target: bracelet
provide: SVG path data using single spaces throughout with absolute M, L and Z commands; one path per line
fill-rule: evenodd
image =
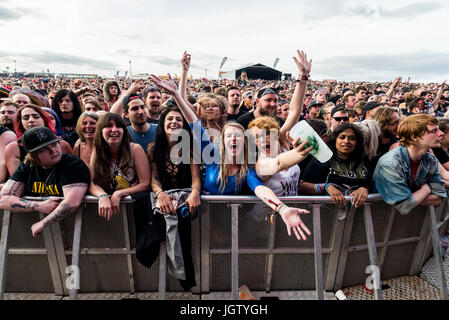
M 197 189 L 200 193 L 201 191 L 201 187 L 199 186 L 192 186 L 191 188 L 193 192 L 193 189 Z
M 309 74 L 303 75 L 305 74 L 301 75 L 300 80 L 305 80 L 305 81 L 309 80 L 310 76 Z
M 109 195 L 107 193 L 103 193 L 99 195 L 98 198 L 100 199 Z
M 276 208 L 277 213 L 280 214 L 283 209 L 288 208 L 288 206 L 284 204 L 281 204 L 280 206 Z
M 160 190 L 155 193 L 156 199 L 160 193 L 164 191 L 162 190 Z

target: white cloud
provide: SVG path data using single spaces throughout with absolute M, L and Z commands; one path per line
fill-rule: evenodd
M 49 0 L 0 1 L 0 8 L 8 8 L 0 13 L 2 32 L 9 35 L 7 50 L 9 55 L 0 55 L 0 70 L 13 65 L 12 61 L 17 60 L 17 70 L 40 71 L 47 68 L 55 72 L 93 72 L 111 76 L 117 70 L 128 71 L 130 58 L 133 73 L 180 73 L 180 59 L 185 49 L 192 54 L 192 74 L 196 77 L 203 77 L 207 68 L 209 77 L 216 77 L 222 56 L 229 57 L 222 70 L 229 70 L 251 62 L 264 64 L 271 67 L 276 57 L 281 58 L 276 68 L 287 73 L 298 73 L 292 59 L 298 48 L 306 51 L 313 60 L 312 74 L 315 78 L 334 77 L 344 80 L 359 79 L 390 80 L 400 72 L 408 73 L 418 80 L 443 80 L 448 73 L 444 68 L 449 49 L 445 36 L 448 5 L 441 1 L 376 1 L 366 0 L 276 1 L 209 1 L 203 0 L 183 1 L 179 0 L 157 1 L 132 0 L 90 1 L 84 0 L 73 2 Z M 379 72 L 379 64 L 389 67 Z M 43 53 L 56 60 L 41 58 Z M 423 68 L 414 67 L 413 63 L 427 66 Z M 412 59 L 413 54 L 426 52 L 422 57 L 418 54 Z

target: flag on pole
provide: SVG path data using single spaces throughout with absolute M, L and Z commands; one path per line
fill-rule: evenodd
M 274 69 L 279 61 L 279 58 L 277 57 L 275 60 L 273 67 Z
M 227 57 L 224 57 L 222 60 L 221 64 L 219 69 L 221 69 L 224 64 L 227 60 Z

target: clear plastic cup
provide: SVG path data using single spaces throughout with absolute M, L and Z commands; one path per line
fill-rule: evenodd
M 315 131 L 305 120 L 300 120 L 290 131 L 290 136 L 295 139 L 300 136 L 300 141 L 302 142 L 306 140 L 308 141 L 306 148 L 312 146 L 312 151 L 311 149 L 310 154 L 322 163 L 330 160 L 333 154 L 331 150 Z

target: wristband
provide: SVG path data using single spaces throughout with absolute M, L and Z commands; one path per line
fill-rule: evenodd
M 109 195 L 107 193 L 103 193 L 99 195 L 98 198 L 100 199 Z
M 305 81 L 309 80 L 310 76 L 309 74 L 303 74 L 302 76 L 301 74 L 300 80 L 304 80 Z
M 328 183 L 323 183 L 321 184 L 315 184 L 314 187 L 314 191 L 318 194 L 320 194 L 326 191 L 327 191 L 327 189 L 330 184 Z

